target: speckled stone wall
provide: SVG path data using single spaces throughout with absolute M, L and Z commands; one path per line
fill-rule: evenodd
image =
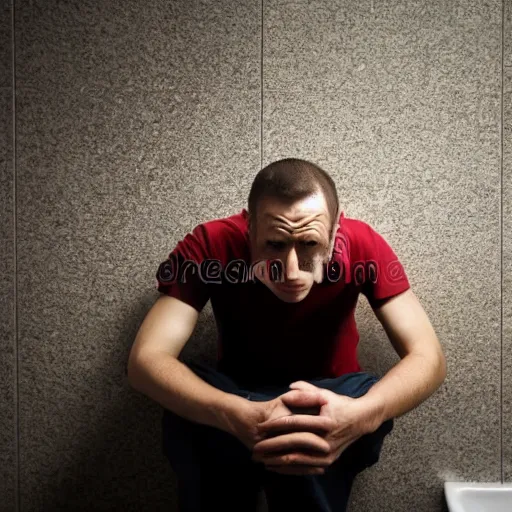
M 138 327 L 158 295 L 153 283 L 157 267 L 179 240 L 200 222 L 233 214 L 245 206 L 251 182 L 258 170 L 272 161 L 292 156 L 314 161 L 326 169 L 336 181 L 345 215 L 365 220 L 386 238 L 403 263 L 413 288 L 429 316 L 447 355 L 448 377 L 436 394 L 416 409 L 396 420 L 394 431 L 386 439 L 379 463 L 358 476 L 351 495 L 350 512 L 446 512 L 442 489 L 444 480 L 512 481 L 511 153 L 512 84 L 511 17 L 510 0 L 354 1 L 189 1 L 17 1 L 12 34 L 12 2 L 0 0 L 0 281 L 1 384 L 0 417 L 0 511 L 176 511 L 176 478 L 161 452 L 160 406 L 129 387 L 124 368 Z M 361 363 L 365 369 L 383 375 L 399 360 L 363 296 L 357 309 Z M 215 324 L 209 304 L 181 357 L 207 362 L 215 360 Z
M 14 308 L 15 304 L 14 288 L 15 278 L 14 243 L 13 175 L 13 128 L 12 119 L 13 115 L 12 68 L 12 30 L 11 7 L 9 0 L 0 0 L 0 348 L 0 441 L 0 511 L 16 511 L 17 434 L 16 407 L 16 348 Z
M 503 279 L 502 283 L 503 295 L 503 335 L 502 358 L 502 420 L 503 432 L 502 443 L 503 479 L 507 482 L 512 482 L 512 4 L 511 0 L 505 0 L 504 6 L 503 99 L 503 194 L 502 198 L 503 216 Z

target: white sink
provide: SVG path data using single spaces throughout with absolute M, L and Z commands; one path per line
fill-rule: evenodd
M 512 512 L 512 483 L 499 483 L 455 482 L 444 482 L 444 489 L 449 512 Z

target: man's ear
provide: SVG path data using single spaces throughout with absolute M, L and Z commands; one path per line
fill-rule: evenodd
M 333 254 L 334 245 L 337 231 L 338 229 L 340 216 L 341 214 L 341 205 L 339 205 L 338 208 L 336 215 L 335 221 L 333 224 L 332 230 L 331 230 L 329 247 L 328 256 L 329 260 L 328 261 L 332 260 Z

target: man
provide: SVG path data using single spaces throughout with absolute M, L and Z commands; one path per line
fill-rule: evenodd
M 393 428 L 393 419 L 419 405 L 440 386 L 446 375 L 446 361 L 430 321 L 411 289 L 402 265 L 388 243 L 367 223 L 341 215 L 335 184 L 326 172 L 311 162 L 290 158 L 271 163 L 257 174 L 250 190 L 247 211 L 200 224 L 181 240 L 158 269 L 156 285 L 161 294 L 139 328 L 128 362 L 128 376 L 132 386 L 164 406 L 162 425 L 164 452 L 178 478 L 180 511 L 219 510 L 255 511 L 258 491 L 264 486 L 269 510 L 344 511 L 355 475 L 378 461 L 383 439 Z M 353 315 L 360 292 L 365 295 L 401 360 L 382 379 L 361 371 L 357 358 L 358 332 Z M 210 299 L 218 330 L 218 368 L 183 363 L 177 358 L 193 332 L 199 313 Z

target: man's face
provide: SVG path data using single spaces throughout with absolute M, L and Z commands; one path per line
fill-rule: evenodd
M 265 198 L 259 202 L 257 219 L 252 219 L 254 226 L 249 232 L 251 249 L 251 264 L 261 260 L 281 259 L 283 283 L 271 280 L 264 264 L 264 276 L 255 271 L 256 277 L 266 285 L 277 297 L 286 302 L 299 302 L 307 296 L 315 281 L 319 283 L 322 281 L 326 263 L 329 261 L 332 241 L 331 221 L 323 193 L 318 193 L 291 204 L 287 204 L 273 198 Z

